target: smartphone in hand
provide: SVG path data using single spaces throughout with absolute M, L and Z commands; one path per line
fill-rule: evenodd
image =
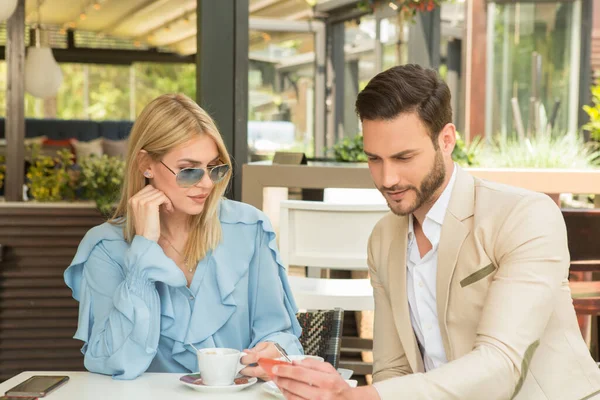
M 274 376 L 272 370 L 275 365 L 279 365 L 281 364 L 290 366 L 292 364 L 286 361 L 282 360 L 267 358 L 260 358 L 257 362 L 258 364 L 272 380 Z

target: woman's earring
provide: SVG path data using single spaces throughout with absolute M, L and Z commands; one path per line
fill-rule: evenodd
M 142 174 L 147 178 L 152 178 L 152 175 L 150 171 L 146 171 Z

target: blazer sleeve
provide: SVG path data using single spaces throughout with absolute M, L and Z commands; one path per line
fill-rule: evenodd
M 374 258 L 373 253 L 373 242 L 378 233 L 374 231 L 369 239 L 367 260 L 369 268 L 370 278 L 373 289 L 375 306 L 373 352 L 374 361 L 373 366 L 373 381 L 377 382 L 396 377 L 407 375 L 413 372 L 410 366 L 398 334 L 395 328 L 393 315 L 389 296 L 379 276 L 377 267 L 380 262 L 381 257 Z
M 426 373 L 419 373 L 375 383 L 382 400 L 405 398 L 415 400 L 437 399 L 458 400 L 502 400 L 514 398 L 519 391 L 528 371 L 529 362 L 533 356 L 553 310 L 553 300 L 568 276 L 569 258 L 565 224 L 559 209 L 547 195 L 533 194 L 521 198 L 509 213 L 497 233 L 494 250 L 498 268 L 489 289 L 472 351 L 464 356 Z

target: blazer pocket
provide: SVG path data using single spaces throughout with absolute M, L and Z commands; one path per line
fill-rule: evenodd
M 476 282 L 483 279 L 495 271 L 495 267 L 492 263 L 478 270 L 460 281 L 460 284 L 463 288 Z

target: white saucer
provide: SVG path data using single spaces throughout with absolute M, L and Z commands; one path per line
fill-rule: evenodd
M 231 385 L 225 386 L 208 386 L 203 384 L 201 380 L 200 374 L 189 374 L 181 377 L 180 380 L 181 383 L 199 392 L 212 393 L 218 392 L 223 393 L 235 392 L 243 390 L 255 384 L 259 380 L 255 377 L 249 378 L 237 378 L 240 379 L 246 379 L 248 383 L 235 383 Z M 195 381 L 191 382 L 192 378 Z M 187 377 L 187 381 L 181 379 L 186 379 Z
M 282 399 L 285 400 L 285 398 L 281 392 L 278 388 L 272 381 L 264 382 L 261 386 L 261 390 L 266 393 L 278 399 Z
M 321 356 L 305 355 L 288 355 L 288 358 L 292 361 L 301 361 L 305 359 L 311 359 L 316 360 L 322 362 L 324 362 L 324 358 L 320 357 Z M 285 358 L 283 357 L 279 357 L 278 360 L 285 360 Z
M 270 381 L 263 383 L 261 386 L 261 390 L 266 393 L 278 399 L 282 399 L 285 400 L 285 398 L 276 385 L 271 381 Z M 344 380 L 352 387 L 356 387 L 357 385 L 357 381 L 355 380 Z

